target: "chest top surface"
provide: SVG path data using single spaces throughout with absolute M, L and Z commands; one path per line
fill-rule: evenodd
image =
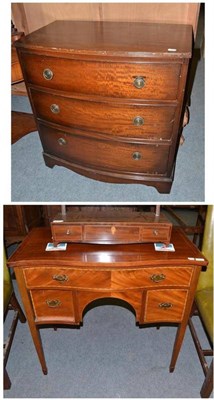
M 54 251 L 50 252 L 45 250 L 47 243 L 51 241 L 51 233 L 50 228 L 34 228 L 25 239 L 14 254 L 8 259 L 8 266 L 13 267 L 26 267 L 52 265 L 65 265 L 77 268 L 79 267 L 84 268 L 90 267 L 97 268 L 113 268 L 122 267 L 127 268 L 131 266 L 138 267 L 156 265 L 170 265 L 168 266 L 179 265 L 183 266 L 190 265 L 196 265 L 207 266 L 207 261 L 197 248 L 179 229 L 173 228 L 172 232 L 171 241 L 174 244 L 175 252 L 158 252 L 154 250 L 154 244 L 150 243 L 146 244 L 114 245 L 73 244 L 68 243 L 66 251 Z
M 58 52 L 76 54 L 80 53 L 86 55 L 115 56 L 113 55 L 124 56 L 149 57 L 190 58 L 192 47 L 192 28 L 190 25 L 176 24 L 162 24 L 133 22 L 81 21 L 56 21 L 35 31 L 16 42 L 16 46 L 39 51 L 46 49 L 52 52 Z

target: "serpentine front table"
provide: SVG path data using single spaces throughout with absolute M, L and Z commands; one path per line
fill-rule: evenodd
M 178 229 L 172 228 L 171 241 L 175 248 L 175 252 L 163 252 L 155 251 L 153 243 L 121 244 L 102 244 L 68 243 L 66 251 L 46 251 L 46 244 L 51 241 L 51 230 L 47 228 L 35 228 L 29 234 L 8 261 L 8 266 L 14 269 L 32 337 L 41 365 L 44 374 L 48 374 L 39 329 L 42 325 L 50 324 L 55 325 L 59 324 L 78 325 L 82 324 L 84 311 L 87 305 L 98 299 L 105 298 L 116 298 L 128 303 L 133 308 L 138 325 L 168 323 L 177 323 L 178 327 L 170 364 L 170 373 L 174 370 L 176 362 L 183 340 L 192 305 L 199 276 L 201 269 L 206 269 L 207 261 L 193 243 Z

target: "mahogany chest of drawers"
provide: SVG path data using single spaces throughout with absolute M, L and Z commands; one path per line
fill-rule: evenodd
M 154 212 L 143 212 L 132 210 L 131 211 L 126 208 L 111 209 L 108 205 L 108 207 L 95 207 L 91 210 L 82 208 L 81 211 L 71 211 L 64 214 L 58 214 L 51 223 L 51 227 L 52 237 L 54 244 L 61 242 L 104 243 L 108 244 L 127 243 L 162 242 L 168 244 L 170 241 L 172 225 L 163 214 L 156 216 Z
M 140 183 L 153 186 L 160 192 L 168 193 L 171 189 L 184 111 L 184 98 L 189 60 L 191 56 L 192 42 L 192 27 L 188 25 L 181 25 L 117 22 L 105 22 L 55 21 L 17 41 L 16 45 L 22 70 L 44 151 L 44 160 L 49 167 L 60 165 L 86 176 L 99 180 L 118 183 Z
M 170 367 L 170 373 L 174 370 L 176 362 L 184 336 L 194 297 L 200 271 L 208 262 L 188 238 L 178 229 L 172 229 L 171 240 L 175 248 L 175 252 L 155 252 L 153 243 L 139 244 L 119 244 L 113 245 L 68 243 L 66 251 L 45 251 L 46 245 L 51 239 L 51 232 L 49 228 L 34 228 L 8 261 L 8 266 L 14 269 L 32 337 L 44 374 L 48 374 L 40 336 L 39 329 L 42 325 L 59 324 L 78 325 L 82 323 L 84 311 L 88 305 L 99 299 L 112 298 L 128 303 L 134 311 L 138 325 L 150 324 L 171 323 L 179 324 L 173 349 Z

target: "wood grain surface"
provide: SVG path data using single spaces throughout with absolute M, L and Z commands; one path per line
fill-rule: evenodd
M 44 151 L 43 155 L 46 165 L 52 168 L 55 165 L 63 166 L 88 177 L 114 183 L 141 183 L 154 186 L 159 192 L 168 193 L 172 185 L 179 140 L 181 133 L 185 99 L 185 91 L 189 60 L 192 50 L 192 27 L 188 25 L 118 22 L 68 21 L 56 21 L 17 41 L 16 45 L 23 74 L 34 114 L 37 119 L 40 136 Z
M 178 355 L 182 344 L 192 305 L 200 271 L 202 267 L 207 265 L 207 261 L 193 243 L 178 229 L 173 229 L 171 238 L 175 248 L 175 252 L 155 252 L 153 244 L 110 245 L 68 244 L 66 251 L 52 252 L 45 251 L 46 245 L 51 239 L 51 232 L 49 228 L 34 228 L 8 261 L 8 266 L 14 269 L 32 337 L 41 365 L 44 374 L 48 373 L 39 331 L 40 326 L 46 324 L 57 324 L 80 325 L 88 307 L 93 306 L 94 302 L 101 299 L 116 299 L 128 305 L 135 314 L 136 322 L 140 324 L 155 323 L 177 323 L 178 327 L 170 365 L 170 372 L 174 370 Z

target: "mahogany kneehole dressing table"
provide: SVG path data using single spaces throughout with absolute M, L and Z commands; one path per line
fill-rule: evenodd
M 46 245 L 51 240 L 51 232 L 49 228 L 35 228 L 29 234 L 17 250 L 8 261 L 8 266 L 14 269 L 32 337 L 41 365 L 44 374 L 48 374 L 39 329 L 42 324 L 57 324 L 80 325 L 85 307 L 96 299 L 107 298 L 114 298 L 123 300 L 131 305 L 136 314 L 136 321 L 139 325 L 155 323 L 177 323 L 178 327 L 171 359 L 169 370 L 173 372 L 182 343 L 191 309 L 200 271 L 207 266 L 207 261 L 193 243 L 178 229 L 172 228 L 171 242 L 175 245 L 175 252 L 155 252 L 153 243 L 135 244 L 104 245 L 68 243 L 66 251 L 45 251 Z

